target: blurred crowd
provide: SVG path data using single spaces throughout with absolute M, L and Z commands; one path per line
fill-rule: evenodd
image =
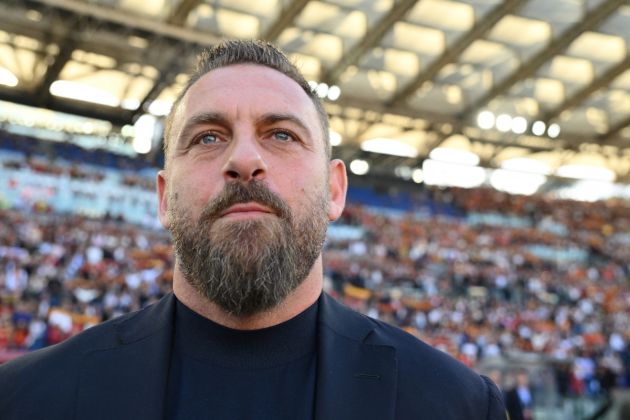
M 628 203 L 609 203 L 605 212 L 616 215 L 599 223 L 600 215 L 591 213 L 595 204 L 556 201 L 554 206 L 542 198 L 528 198 L 526 205 L 514 204 L 515 197 L 504 197 L 505 206 L 496 203 L 488 208 L 509 213 L 522 208 L 540 224 L 550 217 L 557 223 L 575 224 L 575 214 L 582 214 L 583 225 L 574 224 L 564 236 L 537 227 L 519 228 L 468 223 L 464 218 L 415 218 L 413 212 L 389 214 L 355 205 L 348 206 L 337 226 L 349 226 L 361 232 L 351 238 L 330 237 L 325 249 L 325 268 L 329 292 L 355 309 L 401 327 L 474 367 L 485 358 L 512 357 L 521 353 L 538 353 L 559 362 L 560 390 L 577 395 L 601 392 L 602 387 L 630 386 L 630 268 L 628 226 L 630 219 Z M 0 212 L 0 349 L 31 350 L 54 344 L 94 324 L 140 308 L 171 291 L 172 263 L 170 240 L 166 231 L 143 228 L 118 220 L 90 219 L 82 216 L 5 210 Z M 488 195 L 503 194 L 480 189 L 449 192 L 467 212 L 487 210 Z M 547 250 L 574 248 L 586 250 L 586 258 L 575 260 L 531 252 L 533 246 L 545 246 Z
M 411 212 L 400 216 L 388 216 L 357 207 L 349 207 L 342 222 L 359 226 L 366 232 L 362 238 L 331 242 L 326 253 L 326 269 L 340 298 L 358 310 L 400 326 L 435 346 L 448 352 L 470 366 L 475 366 L 484 358 L 500 357 L 518 359 L 519 355 L 533 353 L 541 355 L 558 366 L 558 389 L 566 395 L 596 394 L 616 386 L 630 387 L 630 215 L 628 202 L 609 203 L 605 213 L 616 215 L 600 224 L 601 216 L 589 212 L 604 204 L 557 201 L 555 208 L 548 200 L 538 197 L 513 197 L 494 191 L 479 189 L 448 191 L 467 212 L 493 211 L 513 214 L 514 201 L 526 202 L 529 214 L 536 218 L 532 226 L 520 228 L 467 223 L 460 219 L 434 217 L 418 221 Z M 569 223 L 572 227 L 564 234 L 556 234 L 539 226 L 551 220 L 558 224 Z M 572 258 L 567 249 L 585 250 Z M 502 200 L 489 205 L 488 198 L 502 196 Z M 575 220 L 577 214 L 582 214 L 582 228 Z
M 492 359 L 515 360 L 521 355 L 537 355 L 556 366 L 557 389 L 564 395 L 596 395 L 614 387 L 630 387 L 630 203 L 622 201 L 588 203 L 554 199 L 544 196 L 515 196 L 490 189 L 425 188 L 416 209 L 392 211 L 350 203 L 339 221 L 335 223 L 324 250 L 326 289 L 354 309 L 399 326 L 475 368 Z M 168 231 L 132 225 L 119 217 L 94 218 L 56 213 L 36 205 L 32 210 L 0 209 L 0 362 L 19 353 L 55 344 L 95 324 L 148 305 L 171 291 L 172 275 L 172 253 Z M 48 173 L 72 170 L 38 158 L 5 161 L 5 165 L 14 165 Z M 129 187 L 153 189 L 152 182 L 131 172 L 120 180 Z M 98 183 L 97 171 L 72 174 Z M 444 212 L 425 212 L 427 201 Z
M 171 252 L 167 233 L 138 227 L 120 220 L 94 219 L 76 215 L 63 215 L 45 212 L 28 214 L 14 210 L 1 210 L 0 215 L 0 349 L 35 349 L 57 343 L 92 325 L 140 308 L 158 299 L 171 290 Z

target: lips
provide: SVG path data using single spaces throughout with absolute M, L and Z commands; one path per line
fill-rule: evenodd
M 231 206 L 221 213 L 219 217 L 223 217 L 230 216 L 237 217 L 241 216 L 245 217 L 250 215 L 253 216 L 259 214 L 274 214 L 274 212 L 267 207 L 260 204 L 254 203 L 239 203 Z

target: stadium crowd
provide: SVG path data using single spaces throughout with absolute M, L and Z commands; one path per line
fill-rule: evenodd
M 358 310 L 399 325 L 472 366 L 485 357 L 508 357 L 531 352 L 546 355 L 557 363 L 561 391 L 566 395 L 594 394 L 614 386 L 630 386 L 630 277 L 628 224 L 630 220 L 627 203 L 609 204 L 618 217 L 599 226 L 593 221 L 590 228 L 572 229 L 564 236 L 537 227 L 519 228 L 466 223 L 461 219 L 435 217 L 418 221 L 410 214 L 393 218 L 358 207 L 350 208 L 344 221 L 365 228 L 366 234 L 363 239 L 329 243 L 326 261 L 330 276 L 343 299 Z M 460 191 L 450 191 L 470 210 L 476 203 L 485 203 L 485 197 L 502 193 L 477 188 L 459 195 Z M 585 214 L 593 204 L 557 201 L 558 209 L 569 207 Z M 529 204 L 535 206 L 547 204 L 543 198 L 528 198 Z M 493 211 L 509 211 L 504 207 L 492 206 Z M 562 364 L 571 361 L 568 373 Z M 515 199 L 504 194 L 504 201 Z M 585 251 L 572 253 L 565 250 Z
M 589 203 L 552 199 L 542 196 L 515 196 L 485 188 L 469 189 L 425 189 L 424 203 L 416 203 L 417 209 L 392 211 L 351 203 L 334 227 L 345 227 L 355 234 L 330 234 L 324 255 L 328 291 L 355 309 L 399 326 L 473 367 L 490 358 L 509 358 L 519 354 L 539 354 L 557 362 L 558 388 L 563 395 L 593 395 L 616 386 L 630 388 L 630 203 L 622 201 Z M 169 235 L 165 231 L 131 224 L 118 217 L 90 218 L 85 216 L 53 213 L 43 205 L 31 209 L 0 209 L 0 352 L 32 350 L 55 344 L 94 324 L 143 307 L 171 291 L 172 261 Z M 151 188 L 150 182 L 126 178 L 124 182 L 137 188 Z M 422 210 L 427 201 L 448 212 Z M 51 171 L 28 163 L 30 170 Z M 84 174 L 98 184 L 98 177 Z

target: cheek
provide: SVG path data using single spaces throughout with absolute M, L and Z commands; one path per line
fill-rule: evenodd
M 325 194 L 327 185 L 323 185 L 324 180 L 319 177 L 309 177 L 297 179 L 296 177 L 286 179 L 287 183 L 281 190 L 283 198 L 291 207 L 303 214 L 312 212 L 314 206 L 322 204 L 319 202 L 325 198 Z
M 200 213 L 202 208 L 217 195 L 220 190 L 219 183 L 208 178 L 191 174 L 186 176 L 183 180 L 178 176 L 172 177 L 171 190 L 177 194 L 178 198 L 178 205 L 182 206 L 196 216 Z

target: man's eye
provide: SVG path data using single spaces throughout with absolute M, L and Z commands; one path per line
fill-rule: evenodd
M 209 133 L 205 133 L 199 137 L 199 143 L 202 144 L 216 144 L 219 140 L 218 136 L 215 134 Z
M 276 131 L 272 134 L 273 138 L 283 142 L 288 142 L 292 140 L 293 140 L 293 136 L 289 133 L 285 131 Z

